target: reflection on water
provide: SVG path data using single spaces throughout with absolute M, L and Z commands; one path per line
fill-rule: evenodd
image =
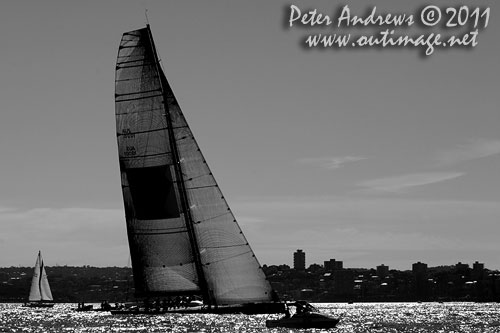
M 0 304 L 0 332 L 170 332 L 174 333 L 245 332 L 262 332 L 285 333 L 297 331 L 304 332 L 321 332 L 326 330 L 313 329 L 309 330 L 265 329 L 265 320 L 276 315 L 259 315 L 251 316 L 241 315 L 177 314 L 155 315 L 112 315 L 107 312 L 72 312 L 73 304 L 57 304 L 51 309 L 24 308 L 19 304 Z M 324 304 L 316 304 L 323 312 L 342 317 L 338 327 L 332 331 L 342 333 L 353 332 L 428 333 L 495 333 L 500 332 L 500 304 L 492 303 L 356 303 L 352 304 L 338 303 L 328 303 Z
M 346 313 L 339 328 L 341 332 L 440 332 L 444 333 L 455 332 L 500 332 L 500 319 L 498 315 L 500 308 L 499 304 L 493 303 L 402 303 L 365 303 L 363 304 L 341 305 L 329 304 L 327 308 L 337 310 L 344 309 Z

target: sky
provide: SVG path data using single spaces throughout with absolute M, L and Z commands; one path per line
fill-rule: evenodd
M 306 17 L 289 24 L 292 4 L 304 14 L 314 10 L 335 19 L 347 3 L 352 15 L 367 16 L 376 5 L 376 12 L 412 15 L 417 23 L 426 1 L 202 1 L 38 1 L 14 0 L 0 3 L 0 266 L 32 266 L 40 249 L 47 265 L 130 266 L 120 182 L 114 113 L 114 67 L 122 33 L 144 27 L 146 10 L 162 65 L 189 124 L 231 208 L 261 264 L 293 264 L 293 252 L 301 248 L 306 254 L 306 265 L 333 259 L 344 261 L 344 267 L 374 267 L 381 264 L 406 271 L 417 260 L 433 266 L 483 262 L 488 269 L 500 269 L 500 178 L 498 174 L 500 166 L 500 5 L 493 0 L 439 1 L 443 22 L 449 18 L 446 8 L 490 9 L 489 25 L 478 30 L 475 47 L 438 48 L 426 56 L 424 47 L 309 48 L 304 42 L 310 34 L 371 36 L 389 28 L 402 35 L 437 34 L 462 36 L 475 27 L 426 26 L 416 23 L 410 27 L 374 26 L 327 26 Z

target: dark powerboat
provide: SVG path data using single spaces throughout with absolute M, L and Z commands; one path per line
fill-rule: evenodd
M 286 312 L 285 317 L 273 320 L 266 320 L 266 327 L 271 328 L 279 327 L 303 329 L 312 328 L 325 328 L 323 329 L 333 328 L 337 325 L 340 319 L 319 312 L 319 310 L 310 304 L 304 301 L 299 301 L 286 305 L 291 308 L 295 307 L 296 311 L 292 316 L 288 308 Z

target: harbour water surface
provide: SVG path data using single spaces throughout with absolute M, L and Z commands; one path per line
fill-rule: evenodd
M 186 315 L 177 314 L 157 315 L 112 315 L 108 312 L 76 312 L 72 310 L 76 304 L 57 304 L 51 309 L 36 309 L 23 307 L 19 304 L 0 304 L 0 332 L 184 332 L 188 333 L 229 332 L 322 332 L 327 330 L 313 329 L 307 330 L 269 329 L 265 328 L 265 320 L 277 316 L 271 315 L 210 315 L 206 314 Z M 325 312 L 342 318 L 338 327 L 329 331 L 342 333 L 353 332 L 384 332 L 397 333 L 401 332 L 422 333 L 477 333 L 481 332 L 488 333 L 500 332 L 500 304 L 494 303 L 355 303 L 351 304 L 339 303 L 319 303 L 315 305 Z

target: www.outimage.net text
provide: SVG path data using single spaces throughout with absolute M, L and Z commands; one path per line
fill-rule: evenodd
M 354 48 L 377 47 L 385 48 L 406 47 L 414 47 L 422 49 L 426 56 L 433 54 L 437 48 L 477 47 L 480 31 L 488 27 L 490 16 L 490 7 L 483 8 L 469 6 L 441 7 L 433 5 L 426 6 L 414 13 L 380 13 L 375 5 L 364 15 L 355 15 L 348 5 L 341 7 L 331 15 L 325 14 L 315 9 L 304 10 L 295 5 L 290 5 L 287 11 L 289 29 L 300 27 L 302 28 L 315 29 L 327 28 L 336 29 L 336 33 L 315 33 L 306 35 L 303 40 L 303 46 L 310 48 Z M 362 32 L 358 34 L 347 33 L 352 29 L 356 29 Z

